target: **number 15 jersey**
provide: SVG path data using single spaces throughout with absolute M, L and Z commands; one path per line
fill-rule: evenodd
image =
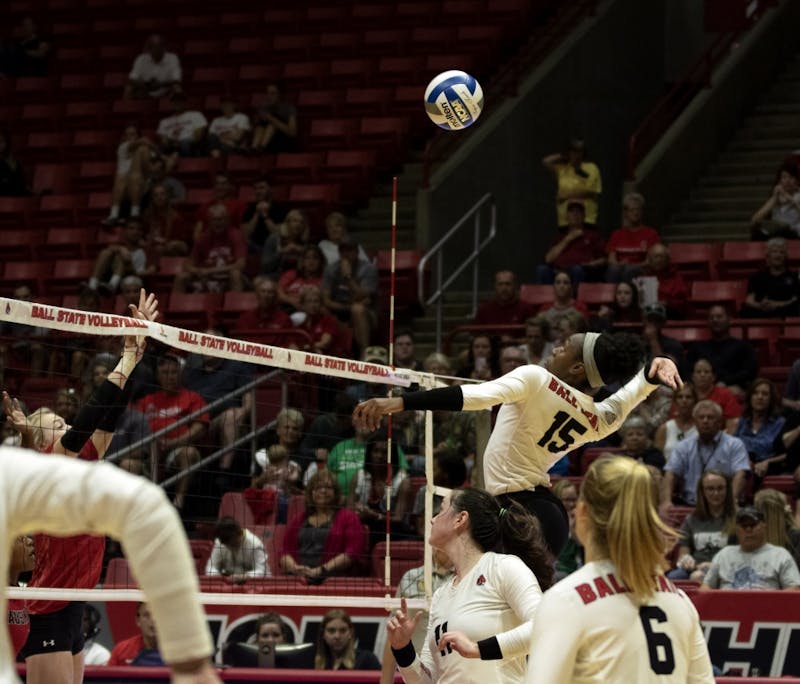
M 618 391 L 601 402 L 595 403 L 592 397 L 568 385 L 540 366 L 524 365 L 497 379 L 479 384 L 462 386 L 463 410 L 481 410 L 502 403 L 484 454 L 484 479 L 486 489 L 494 495 L 523 490 L 549 484 L 548 469 L 565 454 L 581 445 L 599 440 L 616 431 L 633 408 L 647 398 L 659 385 L 646 379 L 644 368 Z

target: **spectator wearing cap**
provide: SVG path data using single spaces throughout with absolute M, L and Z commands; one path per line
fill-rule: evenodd
M 663 334 L 663 329 L 667 321 L 667 309 L 660 301 L 646 305 L 643 310 L 644 318 L 644 326 L 642 335 L 646 348 L 649 357 L 666 356 L 671 357 L 680 368 L 683 363 L 685 351 L 681 343 L 675 339 Z
M 800 590 L 800 572 L 791 554 L 784 548 L 767 543 L 767 529 L 763 513 L 756 507 L 748 506 L 738 510 L 735 520 L 738 544 L 725 546 L 715 556 L 700 588 L 701 592 L 712 589 L 751 590 Z
M 597 165 L 586 160 L 586 151 L 584 141 L 574 137 L 569 143 L 566 152 L 552 154 L 542 158 L 542 163 L 553 175 L 557 183 L 556 204 L 558 227 L 568 225 L 568 210 L 570 201 L 577 200 L 585 206 L 586 222 L 593 226 L 597 224 L 598 208 L 598 200 L 602 190 L 601 174 Z
M 153 33 L 146 41 L 143 52 L 135 60 L 124 93 L 125 99 L 149 97 L 161 97 L 173 95 L 181 91 L 182 70 L 179 59 L 175 53 L 167 52 L 162 36 Z
M 655 278 L 657 282 L 656 299 L 664 304 L 671 319 L 685 319 L 687 312 L 687 302 L 689 294 L 689 289 L 677 268 L 671 264 L 669 250 L 665 245 L 658 243 L 648 249 L 646 262 L 641 270 L 641 278 Z M 644 304 L 652 303 L 645 299 Z
M 494 296 L 481 304 L 473 322 L 478 325 L 522 325 L 526 319 L 536 314 L 536 306 L 520 300 L 515 274 L 509 270 L 502 270 L 495 273 L 494 282 Z
M 179 92 L 172 96 L 171 101 L 173 114 L 158 121 L 157 134 L 162 153 L 172 156 L 172 162 L 174 165 L 176 156 L 189 157 L 197 156 L 202 152 L 208 123 L 204 115 L 199 111 L 189 109 L 186 94 Z
M 693 412 L 697 433 L 697 437 L 688 437 L 679 442 L 673 450 L 664 468 L 665 473 L 661 488 L 661 501 L 662 511 L 667 512 L 673 501 L 674 490 L 680 480 L 680 486 L 676 496 L 676 502 L 680 505 L 694 506 L 696 502 L 697 484 L 703 472 L 710 468 L 719 470 L 732 478 L 732 489 L 734 497 L 737 501 L 743 498 L 746 478 L 750 470 L 750 462 L 746 447 L 741 440 L 722 431 L 722 412 L 719 405 L 709 400 L 702 400 L 695 405 Z
M 623 220 L 622 227 L 613 231 L 606 246 L 608 257 L 608 267 L 606 278 L 607 282 L 617 282 L 621 280 L 628 280 L 640 274 L 646 261 L 648 249 L 661 241 L 658 232 L 653 228 L 643 224 L 643 217 L 645 201 L 643 196 L 638 193 L 627 193 L 623 199 Z
M 602 237 L 597 229 L 585 223 L 585 209 L 582 201 L 572 200 L 567 204 L 566 217 L 566 225 L 559 227 L 551 245 L 545 255 L 545 263 L 537 266 L 536 279 L 539 284 L 551 284 L 554 280 L 556 273 L 561 270 L 566 271 L 570 276 L 574 287 L 586 280 L 598 280 L 606 263 L 605 245 Z
M 358 244 L 351 238 L 346 238 L 339 245 L 339 259 L 325 268 L 322 281 L 323 302 L 325 307 L 342 322 L 351 324 L 354 341 L 359 350 L 365 350 L 369 345 L 372 330 L 377 326 L 377 316 L 376 311 L 378 284 L 378 273 L 376 268 L 371 262 L 360 259 Z
M 788 269 L 786 244 L 784 238 L 772 238 L 765 245 L 765 268 L 752 275 L 749 280 L 746 299 L 740 313 L 743 318 L 784 318 L 788 316 L 797 316 L 800 311 L 798 300 L 800 293 L 800 283 L 797 272 Z

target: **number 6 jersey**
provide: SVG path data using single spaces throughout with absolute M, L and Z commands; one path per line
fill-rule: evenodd
M 662 575 L 658 575 L 656 592 L 641 605 L 630 598 L 611 561 L 592 561 L 555 585 L 545 593 L 536 615 L 531 643 L 526 684 L 546 684 L 560 682 L 576 684 L 608 684 L 614 682 L 642 684 L 713 684 L 714 680 L 709 656 L 696 609 L 684 592 L 676 588 Z
M 495 495 L 528 489 L 549 483 L 547 471 L 563 455 L 581 445 L 599 440 L 617 430 L 633 408 L 647 398 L 659 385 L 648 380 L 643 369 L 618 391 L 601 402 L 595 403 L 592 397 L 568 385 L 543 368 L 534 364 L 519 367 L 497 379 L 479 384 L 461 386 L 463 397 L 463 410 L 480 410 L 502 403 L 484 454 L 484 477 L 486 490 Z

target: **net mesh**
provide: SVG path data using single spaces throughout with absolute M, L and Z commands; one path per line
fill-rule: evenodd
M 295 341 L 271 334 L 245 340 L 109 314 L 1 298 L 3 387 L 21 400 L 28 412 L 48 406 L 69 422 L 116 362 L 125 333 L 148 338 L 146 355 L 129 381 L 134 383 L 132 400 L 119 422 L 105 459 L 160 484 L 179 508 L 188 533 L 209 621 L 223 663 L 223 644 L 252 638 L 257 617 L 266 611 L 279 611 L 298 643 L 315 639 L 321 618 L 331 608 L 344 608 L 353 618 L 362 646 L 382 654 L 384 635 L 381 627 L 404 572 L 425 566 L 411 592 L 410 607 L 424 608 L 431 595 L 431 557 L 423 536 L 430 519 L 435 488 L 431 485 L 433 432 L 431 415 L 408 412 L 393 415 L 390 440 L 386 427 L 372 434 L 353 429 L 351 414 L 356 401 L 410 388 L 429 388 L 438 384 L 433 375 L 371 363 L 304 352 L 290 345 Z M 107 540 L 100 589 L 80 590 L 37 588 L 10 589 L 10 598 L 92 600 L 106 618 L 111 640 L 130 634 L 137 601 L 144 600 L 118 543 Z M 324 524 L 330 548 L 304 526 L 329 482 L 334 485 L 338 499 L 334 519 Z M 230 538 L 230 529 L 242 529 L 242 542 Z M 5 439 L 16 439 L 6 425 Z M 344 552 L 348 561 L 331 561 Z

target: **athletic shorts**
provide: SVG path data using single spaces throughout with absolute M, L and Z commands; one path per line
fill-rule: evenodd
M 81 652 L 84 648 L 84 639 L 82 625 L 82 620 L 84 609 L 84 602 L 70 602 L 65 608 L 52 613 L 37 615 L 30 614 L 30 630 L 28 638 L 20 654 L 24 658 L 40 654 L 68 651 L 75 655 Z
M 569 534 L 569 520 L 567 512 L 560 500 L 548 487 L 538 486 L 533 490 L 525 490 L 502 494 L 497 497 L 503 506 L 510 500 L 515 500 L 539 520 L 543 536 L 553 556 L 557 558 L 566 544 Z

